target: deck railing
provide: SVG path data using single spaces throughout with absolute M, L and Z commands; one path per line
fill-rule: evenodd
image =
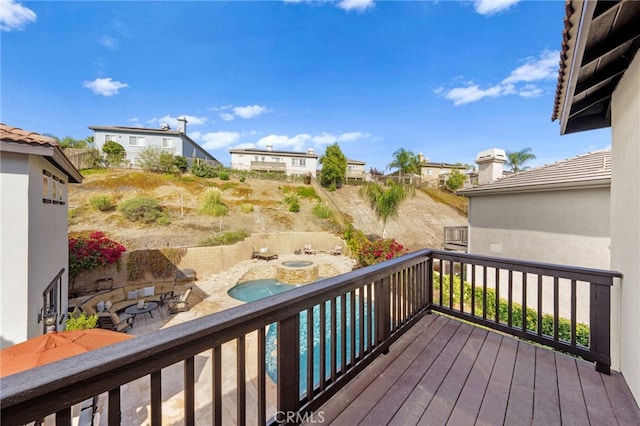
M 444 241 L 443 248 L 446 250 L 453 250 L 466 251 L 468 244 L 468 230 L 466 226 L 445 226 L 444 229 Z
M 205 409 L 216 424 L 245 424 L 249 416 L 251 423 L 295 423 L 305 419 L 379 355 L 386 352 L 391 344 L 432 309 L 577 354 L 608 368 L 609 362 L 609 290 L 616 273 L 429 250 L 422 250 L 383 263 L 324 280 L 264 299 L 243 305 L 69 359 L 4 378 L 1 382 L 1 417 L 4 425 L 24 424 L 56 412 L 56 424 L 70 425 L 72 406 L 97 394 L 108 393 L 106 413 L 109 426 L 124 423 L 122 416 L 123 388 L 129 383 L 148 376 L 149 395 L 134 395 L 148 411 L 152 425 L 161 425 L 163 419 L 163 380 L 172 366 L 181 362 L 184 403 L 183 423 L 193 425 Z M 564 342 L 558 331 L 560 322 L 559 297 L 553 299 L 551 336 L 540 327 L 542 314 L 537 314 L 538 329 L 533 331 L 522 313 L 524 327 L 517 324 L 513 289 L 520 284 L 513 274 L 536 274 L 536 289 L 558 295 L 562 279 L 568 279 L 571 297 L 569 342 Z M 576 287 L 586 281 L 590 289 L 590 331 L 587 347 L 577 344 Z M 211 357 L 211 381 L 206 389 L 211 402 L 196 409 L 196 393 L 202 398 L 197 376 L 196 357 L 204 353 Z M 223 358 L 223 346 L 233 345 L 234 359 Z M 528 306 L 528 279 L 524 279 L 524 313 Z M 229 377 L 234 377 L 234 390 L 224 389 Z M 509 278 L 504 282 L 509 290 L 503 291 L 501 282 L 503 271 Z M 546 307 L 542 296 L 536 306 L 541 312 Z M 508 308 L 505 314 L 501 304 L 505 296 Z M 464 295 L 469 292 L 473 297 L 468 305 Z M 547 289 L 548 281 L 545 277 L 551 277 L 551 290 Z M 252 356 L 255 362 L 246 362 Z

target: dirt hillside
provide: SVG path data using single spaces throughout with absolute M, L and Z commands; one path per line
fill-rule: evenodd
M 313 216 L 312 210 L 317 198 L 309 185 L 249 178 L 244 183 L 237 180 L 202 179 L 191 176 L 171 176 L 132 171 L 105 171 L 83 172 L 85 179 L 82 185 L 69 185 L 69 232 L 101 230 L 130 249 L 155 248 L 199 245 L 205 239 L 226 231 L 243 230 L 250 234 L 256 232 L 299 231 L 337 231 L 330 221 Z M 448 206 L 435 202 L 425 194 L 416 191 L 416 196 L 403 203 L 401 217 L 388 221 L 387 236 L 395 238 L 411 250 L 426 247 L 440 248 L 444 225 L 465 225 L 466 219 Z M 116 205 L 141 194 L 161 201 L 170 223 L 166 225 L 147 225 L 130 222 L 116 209 L 104 212 L 92 207 L 90 200 L 97 196 L 107 196 Z M 329 195 L 343 212 L 350 218 L 355 226 L 370 235 L 381 235 L 382 227 L 369 207 L 357 193 L 359 187 L 345 186 Z M 229 214 L 220 218 L 200 214 L 204 193 L 211 187 L 219 189 L 225 203 L 229 208 Z M 285 199 L 286 195 L 300 190 L 305 196 L 299 196 L 300 212 L 291 212 Z

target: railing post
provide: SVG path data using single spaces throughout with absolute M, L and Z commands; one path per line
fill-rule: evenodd
M 279 418 L 286 418 L 300 409 L 300 393 L 299 384 L 300 380 L 299 351 L 300 344 L 299 323 L 299 315 L 295 314 L 278 322 L 277 329 L 277 403 Z
M 601 360 L 596 361 L 596 370 L 606 374 L 610 374 L 610 364 L 611 366 L 610 354 L 610 286 L 590 283 L 590 348 Z
M 391 289 L 391 279 L 389 276 L 375 282 L 375 316 L 377 325 L 376 330 L 376 343 L 379 344 L 385 341 L 391 335 L 391 307 L 390 309 L 391 297 L 390 293 Z M 388 350 L 383 352 L 388 353 Z
M 427 298 L 427 313 L 431 313 L 431 307 L 433 303 L 433 257 L 430 255 L 427 261 L 426 266 L 427 269 L 426 274 L 426 283 L 423 284 L 426 286 Z

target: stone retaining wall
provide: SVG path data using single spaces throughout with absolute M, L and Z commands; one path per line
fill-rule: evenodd
M 253 234 L 243 241 L 230 246 L 202 247 L 189 247 L 177 266 L 180 269 L 194 269 L 200 278 L 219 273 L 230 268 L 237 263 L 251 258 L 253 247 L 257 250 L 266 246 L 270 251 L 280 254 L 292 254 L 297 250 L 302 250 L 305 244 L 309 244 L 319 252 L 332 250 L 337 245 L 342 245 L 344 254 L 348 253 L 346 243 L 338 236 L 324 232 L 280 232 L 278 233 L 261 233 Z M 128 281 L 126 268 L 129 252 L 124 252 L 120 262 L 120 268 L 115 267 L 101 268 L 85 273 L 80 274 L 75 280 L 72 288 L 70 283 L 70 292 L 88 292 L 95 291 L 97 279 L 112 278 L 114 288 L 140 283 L 173 280 L 173 278 L 155 278 L 148 274 L 142 279 L 134 281 Z

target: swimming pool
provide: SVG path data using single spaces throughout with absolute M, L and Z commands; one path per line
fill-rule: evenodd
M 313 354 L 314 368 L 313 375 L 314 387 L 320 384 L 320 341 L 324 336 L 325 342 L 325 364 L 326 378 L 330 379 L 331 357 L 331 306 L 330 302 L 324 302 L 326 323 L 325 330 L 320 330 L 320 304 L 313 307 Z M 373 314 L 370 320 L 365 319 L 364 335 L 360 336 L 360 327 L 351 327 L 351 311 L 350 294 L 346 294 L 346 359 L 351 360 L 351 333 L 356 329 L 355 340 L 355 355 L 360 356 L 360 341 L 364 338 L 364 348 L 368 345 L 369 328 L 373 322 Z M 266 337 L 265 347 L 266 357 L 266 373 L 277 384 L 277 324 L 270 324 Z M 300 315 L 300 393 L 305 393 L 307 389 L 307 360 L 308 356 L 307 349 L 307 312 L 303 311 Z M 341 295 L 336 300 L 336 370 L 342 370 L 342 349 L 340 336 L 342 332 L 341 305 Z M 355 305 L 356 325 L 360 322 L 359 304 L 360 300 L 356 296 Z M 364 305 L 365 317 L 368 313 L 366 299 Z
M 296 285 L 281 283 L 274 279 L 260 279 L 239 283 L 230 289 L 227 293 L 232 297 L 238 300 L 246 302 L 251 302 L 257 300 L 295 288 L 296 288 Z

